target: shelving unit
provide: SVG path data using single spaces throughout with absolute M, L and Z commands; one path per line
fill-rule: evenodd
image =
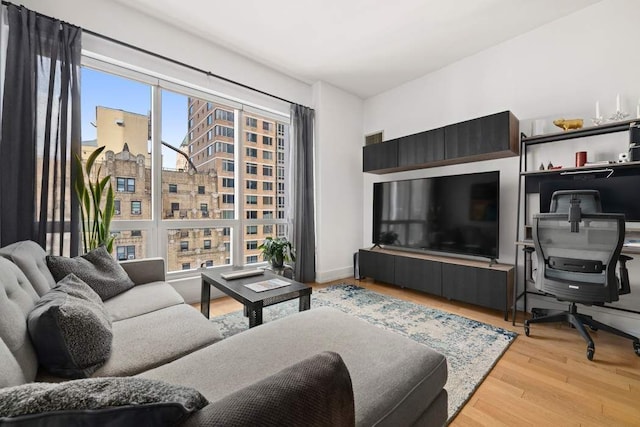
M 545 295 L 539 292 L 527 290 L 527 284 L 533 284 L 532 275 L 531 255 L 534 251 L 533 242 L 527 232 L 527 228 L 531 226 L 525 223 L 529 212 L 527 195 L 539 192 L 539 187 L 542 182 L 551 181 L 572 180 L 586 176 L 611 177 L 634 176 L 640 175 L 640 161 L 620 163 L 586 165 L 582 167 L 565 167 L 560 169 L 544 170 L 527 170 L 527 153 L 532 146 L 586 137 L 629 131 L 630 127 L 640 121 L 640 119 L 634 119 L 625 121 L 584 128 L 577 130 L 528 137 L 522 133 L 520 139 L 520 153 L 517 214 L 516 247 L 515 262 L 516 268 L 512 307 L 512 321 L 515 326 L 516 305 L 520 299 L 524 297 L 524 310 L 527 311 L 527 294 Z M 520 251 L 524 251 L 524 267 L 522 275 L 518 271 Z M 636 247 L 624 247 L 623 253 L 640 253 L 640 249 Z M 622 308 L 609 306 L 609 308 L 636 313 L 640 314 L 640 311 L 630 310 Z

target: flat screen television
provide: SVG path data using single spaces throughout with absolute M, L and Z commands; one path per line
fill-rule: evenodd
M 499 248 L 499 203 L 500 171 L 488 172 L 374 183 L 373 220 L 372 242 L 377 245 L 411 250 L 434 251 L 494 258 L 498 258 Z
M 553 192 L 559 190 L 569 190 L 580 189 L 599 190 L 601 202 L 603 212 L 608 213 L 621 213 L 625 214 L 625 220 L 632 222 L 640 222 L 640 197 L 636 196 L 637 189 L 640 188 L 640 176 L 623 176 L 617 177 L 613 176 L 609 178 L 595 178 L 585 179 L 549 181 L 540 183 L 540 212 L 544 213 L 549 212 L 551 199 Z

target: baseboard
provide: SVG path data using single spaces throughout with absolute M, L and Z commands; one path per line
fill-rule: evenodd
M 316 271 L 316 282 L 321 283 L 331 282 L 331 281 L 348 278 L 353 278 L 353 266 L 348 266 L 350 267 L 346 267 L 334 270 L 326 271 Z

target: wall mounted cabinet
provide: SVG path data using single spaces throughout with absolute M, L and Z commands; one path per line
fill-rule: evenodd
M 363 147 L 363 171 L 380 174 L 408 170 L 499 158 L 518 155 L 519 141 L 519 121 L 510 111 L 503 112 L 407 136 L 384 142 Z

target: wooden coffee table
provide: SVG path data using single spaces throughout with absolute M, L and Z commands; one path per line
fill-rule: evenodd
M 249 328 L 262 324 L 262 308 L 272 305 L 297 298 L 299 298 L 299 311 L 310 310 L 310 298 L 312 291 L 311 286 L 280 276 L 268 271 L 261 275 L 229 280 L 222 278 L 220 274 L 235 270 L 229 270 L 202 272 L 201 297 L 201 313 L 209 319 L 210 287 L 213 286 L 244 305 L 244 313 L 249 319 Z M 261 292 L 255 292 L 244 285 L 265 281 L 271 279 L 279 279 L 290 283 L 289 285 L 275 289 Z

